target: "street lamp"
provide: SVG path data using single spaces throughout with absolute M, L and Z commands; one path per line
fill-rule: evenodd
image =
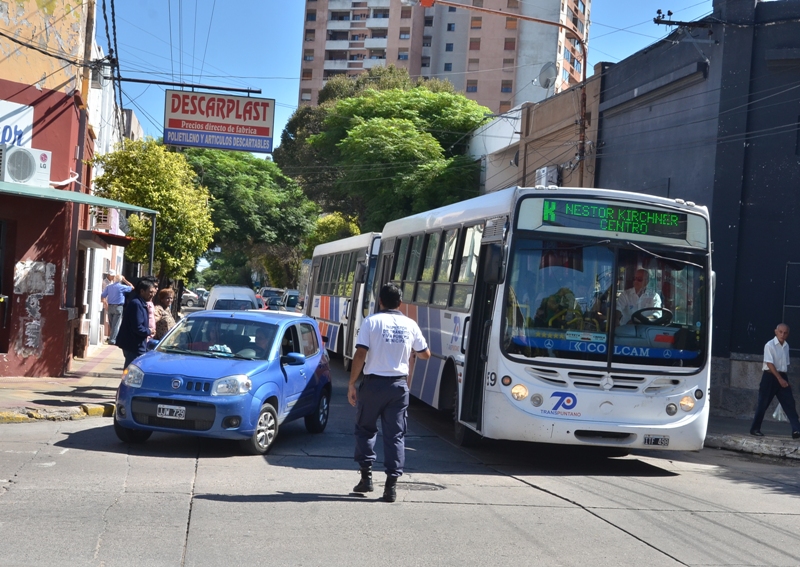
M 564 30 L 573 36 L 581 46 L 582 56 L 582 84 L 580 102 L 579 134 L 578 157 L 580 162 L 579 177 L 579 186 L 583 186 L 585 153 L 586 121 L 586 83 L 587 49 L 586 43 L 577 31 L 573 27 L 557 22 L 541 19 L 526 15 L 510 13 L 492 9 L 462 4 L 448 0 L 401 0 L 401 5 L 412 6 L 432 7 L 435 3 L 445 6 L 465 9 L 471 11 L 499 15 L 510 18 L 558 27 Z

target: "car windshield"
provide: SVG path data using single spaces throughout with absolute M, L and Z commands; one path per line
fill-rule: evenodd
M 156 350 L 164 352 L 217 357 L 255 359 L 263 360 L 268 358 L 278 329 L 277 325 L 243 320 L 222 319 L 214 317 L 190 317 L 182 320 L 159 344 Z
M 285 306 L 291 308 L 291 307 L 295 307 L 298 303 L 299 297 L 298 295 L 291 295 L 287 297 Z
M 246 310 L 255 308 L 255 307 L 251 300 L 245 299 L 218 299 L 214 306 L 214 310 Z

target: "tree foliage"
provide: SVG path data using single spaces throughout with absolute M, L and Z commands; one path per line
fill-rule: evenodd
M 358 223 L 352 218 L 344 215 L 338 212 L 320 216 L 314 229 L 306 240 L 304 258 L 311 259 L 315 246 L 360 234 Z
M 150 139 L 142 141 L 129 141 L 114 152 L 95 156 L 91 163 L 100 167 L 103 173 L 94 179 L 95 193 L 99 196 L 117 200 L 157 211 L 154 263 L 157 267 L 160 278 L 182 278 L 193 270 L 198 259 L 206 250 L 216 230 L 208 206 L 209 194 L 207 190 L 194 182 L 194 172 L 182 155 L 168 151 L 159 141 Z M 131 216 L 128 220 L 130 228 L 128 235 L 134 239 L 124 252 L 129 260 L 143 263 L 148 260 L 151 229 L 150 217 Z
M 210 203 L 212 218 L 219 231 L 213 242 L 222 251 L 208 255 L 212 262 L 211 269 L 230 279 L 222 283 L 252 284 L 251 276 L 254 272 L 262 282 L 267 270 L 269 257 L 283 258 L 287 248 L 298 248 L 313 228 L 320 209 L 305 196 L 296 182 L 284 175 L 275 163 L 255 157 L 250 153 L 193 148 L 183 151 L 199 181 L 208 188 L 212 198 Z
M 362 229 L 379 229 L 384 219 L 390 219 L 467 198 L 477 193 L 479 165 L 465 157 L 469 133 L 484 121 L 488 109 L 456 93 L 451 83 L 438 79 L 411 79 L 404 68 L 375 67 L 353 79 L 338 77 L 329 80 L 319 94 L 319 107 L 300 107 L 288 123 L 274 157 L 286 174 L 296 179 L 306 194 L 328 212 L 338 211 L 358 218 Z M 400 138 L 408 135 L 408 143 Z

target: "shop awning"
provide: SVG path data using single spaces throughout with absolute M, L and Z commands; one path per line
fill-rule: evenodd
M 0 194 L 7 194 L 25 197 L 66 202 L 71 202 L 88 205 L 102 207 L 119 209 L 153 215 L 158 214 L 158 212 L 154 210 L 125 203 L 88 194 L 71 191 L 56 189 L 49 187 L 40 187 L 14 183 L 0 182 Z
M 102 231 L 84 230 L 80 230 L 78 234 L 79 242 L 88 248 L 93 248 L 104 249 L 111 245 L 126 247 L 133 239 L 123 235 L 117 235 Z

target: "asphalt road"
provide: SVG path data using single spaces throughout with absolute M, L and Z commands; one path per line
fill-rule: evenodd
M 366 498 L 349 494 L 358 477 L 352 458 L 352 408 L 346 403 L 346 376 L 336 362 L 330 426 L 323 435 L 306 434 L 302 421 L 284 425 L 270 455 L 263 457 L 244 456 L 235 443 L 155 433 L 144 445 L 124 445 L 115 438 L 110 418 L 0 425 L 0 565 L 182 565 L 471 566 L 526 565 L 604 566 L 745 565 L 800 566 L 800 468 L 795 460 L 775 460 L 717 450 L 694 453 L 646 453 L 612 459 L 527 444 L 487 442 L 467 451 L 452 445 L 449 418 L 418 403 L 411 406 L 406 473 L 398 487 L 398 503 L 379 502 L 381 475 L 375 493 Z

